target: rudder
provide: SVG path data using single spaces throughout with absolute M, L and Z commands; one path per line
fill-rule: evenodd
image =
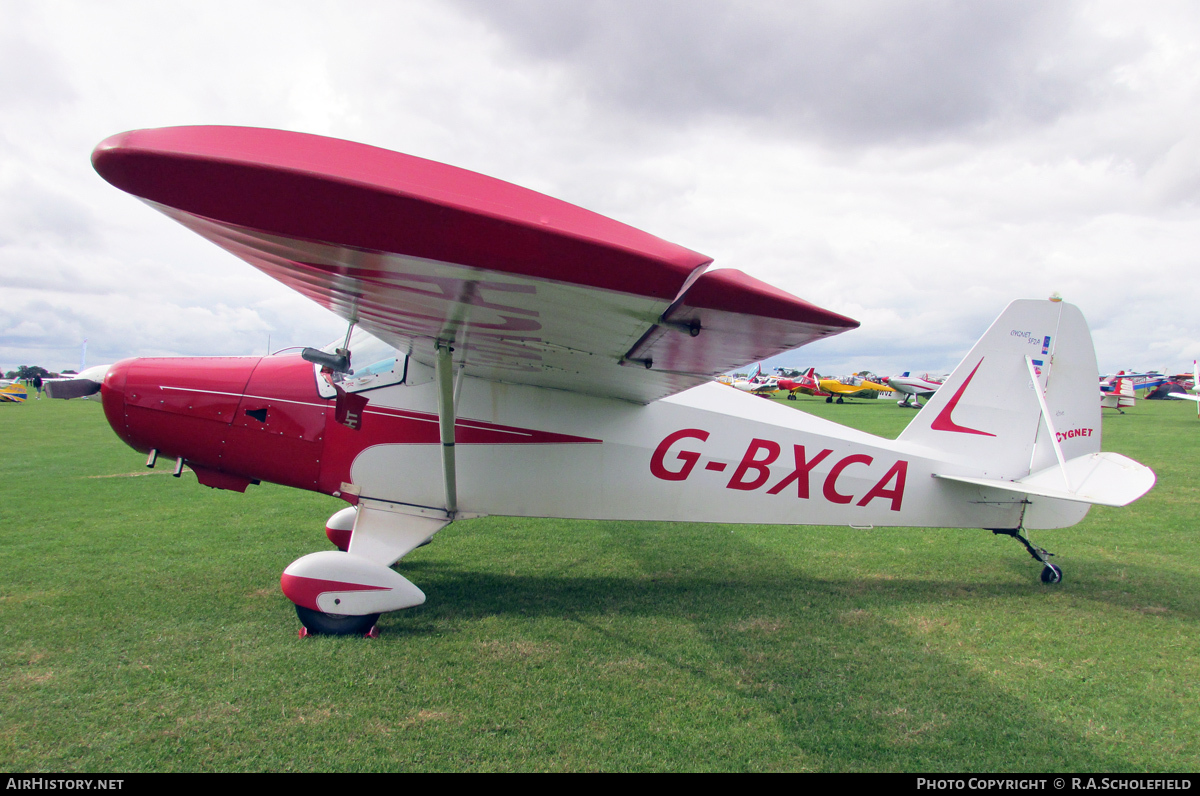
M 1068 460 L 1100 451 L 1101 436 L 1098 373 L 1090 331 L 1078 307 L 1060 301 L 1018 300 L 1009 305 L 897 439 L 933 449 L 939 459 L 970 466 L 985 478 L 1014 480 L 1058 463 L 1050 435 L 1057 437 L 1064 458 Z M 1036 372 L 1037 390 L 1043 392 L 1049 413 L 1048 424 L 1043 419 L 1027 356 Z

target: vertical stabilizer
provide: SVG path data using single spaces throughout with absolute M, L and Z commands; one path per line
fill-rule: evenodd
M 1018 300 L 1009 305 L 900 436 L 899 440 L 932 448 L 930 454 L 988 478 L 1014 480 L 1060 462 L 1053 441 L 1057 440 L 1062 457 L 1068 460 L 1101 450 L 1100 408 L 1096 388 L 1098 376 L 1095 353 L 1087 324 L 1078 308 L 1060 301 Z M 1048 415 L 1045 419 L 1037 390 L 1044 397 Z

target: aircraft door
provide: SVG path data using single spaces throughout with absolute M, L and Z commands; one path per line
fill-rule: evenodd
M 221 469 L 255 479 L 311 490 L 317 490 L 327 411 L 332 412 L 333 406 L 319 396 L 314 382 L 312 365 L 297 356 L 264 357 L 251 375 L 232 422 L 223 454 L 224 461 Z

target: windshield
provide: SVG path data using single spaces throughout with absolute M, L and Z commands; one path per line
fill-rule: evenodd
M 351 364 L 351 373 L 322 373 L 319 366 L 315 367 L 319 392 L 324 397 L 332 397 L 335 393 L 332 384 L 336 383 L 349 392 L 358 392 L 398 383 L 404 381 L 406 358 L 404 354 L 360 328 L 355 328 L 350 338 Z M 344 338 L 333 341 L 320 350 L 333 355 L 342 345 Z

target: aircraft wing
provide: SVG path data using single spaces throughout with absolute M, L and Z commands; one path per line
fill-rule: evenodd
M 589 211 L 502 181 L 446 165 L 361 144 L 285 131 L 230 127 L 185 127 L 127 132 L 105 140 L 93 152 L 92 163 L 101 176 L 276 279 L 422 362 L 432 365 L 437 341 L 450 342 L 467 374 L 493 380 L 537 385 L 646 403 L 708 381 L 719 374 L 858 326 L 858 322 L 815 306 L 734 269 L 706 270 L 712 259 Z

